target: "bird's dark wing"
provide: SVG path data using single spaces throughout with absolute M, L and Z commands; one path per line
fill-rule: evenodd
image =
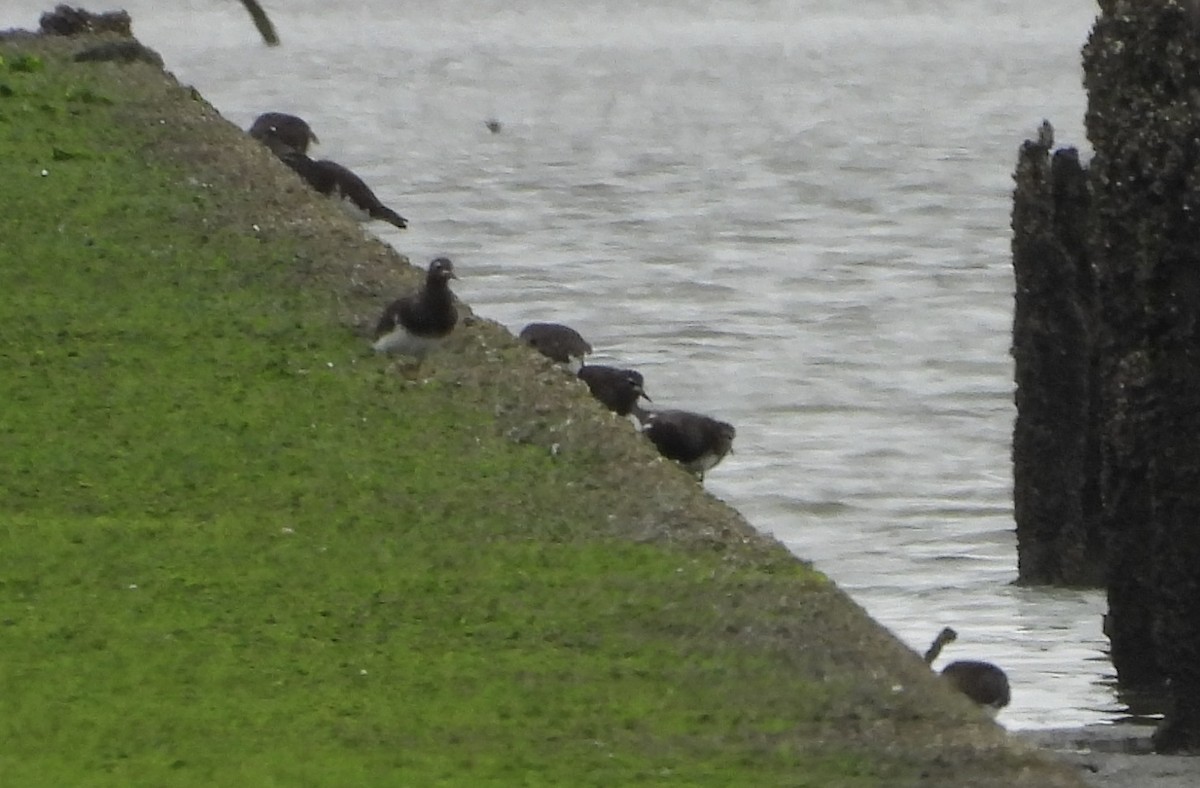
M 387 307 L 377 323 L 374 334 L 374 338 L 378 339 L 394 330 L 397 326 L 402 324 L 407 304 L 412 298 L 402 298 L 393 302 Z
M 704 452 L 702 431 L 675 414 L 666 413 L 664 414 L 653 414 L 646 423 L 643 430 L 664 456 L 683 462 L 691 462 Z
M 336 185 L 337 172 L 326 165 L 334 163 L 325 161 L 315 161 L 300 152 L 292 152 L 281 155 L 280 159 L 292 169 L 315 190 L 320 194 L 327 195 L 332 193 Z
M 386 221 L 402 229 L 407 226 L 407 221 L 393 210 L 384 205 L 362 179 L 348 168 L 329 160 L 322 160 L 315 163 L 332 177 L 339 192 L 372 218 Z
M 400 229 L 405 229 L 408 221 L 393 210 L 381 204 L 378 208 L 369 210 L 369 214 L 372 218 L 387 222 Z
M 522 330 L 519 338 L 549 358 L 560 363 L 568 363 L 572 356 L 581 357 L 592 352 L 592 348 L 577 331 L 565 325 L 553 323 L 531 323 Z

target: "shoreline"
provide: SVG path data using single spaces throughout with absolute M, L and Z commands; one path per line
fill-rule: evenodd
M 1150 742 L 1153 726 L 1128 723 L 1115 723 L 1110 725 L 1093 725 L 1076 728 L 1045 729 L 1013 732 L 1012 735 L 1049 753 L 1061 762 L 1072 765 L 1090 788 L 1192 788 L 1200 783 L 1200 758 L 1192 756 L 1160 755 L 1153 753 Z
M 112 322 L 162 297 L 175 318 L 180 291 L 194 299 L 183 327 L 154 313 L 128 325 L 99 321 L 23 338 L 18 356 L 57 368 L 24 376 L 23 403 L 77 395 L 84 413 L 96 398 L 58 381 L 92 382 L 81 362 L 120 364 L 131 347 L 144 354 L 121 373 L 149 393 L 122 412 L 117 401 L 104 412 L 111 432 L 123 414 L 140 426 L 159 405 L 188 446 L 218 437 L 245 452 L 231 467 L 224 443 L 193 463 L 220 485 L 234 486 L 263 451 L 296 446 L 290 475 L 268 464 L 238 495 L 188 499 L 200 486 L 185 479 L 159 504 L 137 476 L 126 489 L 89 476 L 61 491 L 62 522 L 5 510 L 26 543 L 10 569 L 33 573 L 16 586 L 35 588 L 74 560 L 122 578 L 94 609 L 122 611 L 133 591 L 161 606 L 167 638 L 135 617 L 105 623 L 113 632 L 75 634 L 78 623 L 41 627 L 15 599 L 9 621 L 34 660 L 53 642 L 63 673 L 86 684 L 49 728 L 72 739 L 75 705 L 89 701 L 104 709 L 156 679 L 161 714 L 186 732 L 187 755 L 163 761 L 156 742 L 134 739 L 124 717 L 91 721 L 119 742 L 116 757 L 104 735 L 98 756 L 37 737 L 37 758 L 10 764 L 70 783 L 75 760 L 142 771 L 147 780 L 175 774 L 218 784 L 234 765 L 208 751 L 215 745 L 267 748 L 283 763 L 258 763 L 258 778 L 283 776 L 302 753 L 334 783 L 343 758 L 363 760 L 380 775 L 515 780 L 511 759 L 536 775 L 610 774 L 614 785 L 670 775 L 676 784 L 776 783 L 869 786 L 1079 786 L 1074 771 L 1005 731 L 938 680 L 922 661 L 827 579 L 658 456 L 628 425 L 601 412 L 577 384 L 492 322 L 469 315 L 417 382 L 362 354 L 362 339 L 385 299 L 420 276 L 400 254 L 354 225 L 170 73 L 144 63 L 71 63 L 86 41 L 24 34 L 0 36 L 0 52 L 29 51 L 45 68 L 9 74 L 18 103 L 8 133 L 27 146 L 21 166 L 54 172 L 26 184 L 44 203 L 22 213 L 26 193 L 9 195 L 9 208 L 29 228 L 12 243 L 35 264 L 60 262 L 38 243 L 71 242 L 66 268 L 89 286 L 92 262 L 118 285 Z M 184 381 L 205 358 L 179 358 L 179 348 L 203 347 L 247 398 L 261 388 L 264 418 L 252 423 L 240 406 L 212 431 L 153 399 L 160 366 Z M 186 719 L 196 685 L 162 673 L 125 675 L 144 641 L 178 658 L 186 676 L 198 653 L 225 669 L 238 692 L 248 692 L 297 740 L 282 739 L 235 704 L 219 709 L 220 729 Z M 428 434 L 412 430 L 412 411 L 432 419 L 432 435 L 460 448 L 419 462 L 433 470 L 397 493 L 392 478 L 370 476 L 376 455 L 392 456 Z M 152 475 L 173 464 L 145 450 L 163 437 L 108 446 L 103 430 L 74 437 L 97 456 L 145 461 Z M 292 410 L 319 396 L 330 396 L 330 412 L 354 415 L 329 426 L 307 417 L 276 441 Z M 44 692 L 26 705 L 58 714 L 61 678 L 49 670 L 19 688 Z M 82 581 L 63 592 L 93 594 L 43 602 L 38 614 L 52 623 L 101 593 Z M 493 484 L 484 505 L 461 512 L 451 506 L 479 488 L 451 486 L 463 475 Z M 419 700 L 432 720 L 414 732 L 393 707 Z M 108 659 L 111 670 L 82 674 L 79 641 Z M 29 276 L 56 297 L 72 282 L 35 266 Z M 284 644 L 307 646 L 312 665 L 274 664 Z M 155 286 L 159 256 L 190 255 L 176 275 Z M 328 708 L 354 702 L 330 724 L 308 702 L 329 686 Z M 188 394 L 201 414 L 206 401 L 213 372 L 206 367 Z M 353 439 L 361 450 L 327 473 L 318 464 Z M 133 234 L 112 217 L 163 211 Z M 18 462 L 61 475 L 38 451 L 44 436 Z M 228 664 L 196 648 L 233 638 Z M 396 766 L 395 743 L 414 740 L 418 755 Z M 245 576 L 265 578 L 261 600 L 240 585 Z M 302 478 L 289 497 L 253 498 Z M 199 685 L 216 702 L 226 701 L 226 684 Z M 224 346 L 187 324 L 215 324 Z M 48 481 L 22 493 L 41 507 Z M 313 725 L 315 743 L 294 733 L 297 721 Z M 130 560 L 144 565 L 135 583 L 122 574 Z M 567 700 L 545 732 L 545 707 Z M 510 489 L 533 466 L 532 489 Z M 109 539 L 78 555 L 95 530 Z M 72 536 L 38 533 L 46 520 Z M 448 669 L 423 657 L 463 658 Z M 473 702 L 470 715 L 435 716 Z M 423 682 L 441 669 L 454 681 Z M 34 312 L 34 328 L 56 315 Z M 324 452 L 309 448 L 325 432 Z M 353 503 L 354 519 L 337 519 Z

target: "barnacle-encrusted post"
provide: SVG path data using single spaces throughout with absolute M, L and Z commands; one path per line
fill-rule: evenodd
M 1012 254 L 1016 286 L 1013 334 L 1017 411 L 1013 439 L 1014 513 L 1017 526 L 1019 581 L 1072 585 L 1099 585 L 1102 581 L 1102 551 L 1094 486 L 1086 483 L 1096 450 L 1091 422 L 1093 286 L 1086 244 L 1089 198 L 1086 174 L 1073 147 L 1051 153 L 1054 129 L 1044 121 L 1036 140 L 1028 140 L 1020 150 L 1015 178 Z
M 1172 0 L 1102 0 L 1102 12 L 1084 49 L 1085 83 L 1089 97 L 1086 125 L 1095 153 L 1090 166 L 1095 234 L 1091 243 L 1097 285 L 1100 392 L 1103 521 L 1109 541 L 1109 631 L 1114 661 L 1123 685 L 1169 678 L 1173 707 L 1154 738 L 1159 751 L 1200 750 L 1200 20 L 1195 3 Z

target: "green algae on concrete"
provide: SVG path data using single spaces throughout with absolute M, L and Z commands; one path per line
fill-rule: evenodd
M 382 304 L 420 277 L 401 256 L 368 237 L 188 89 L 147 64 L 71 64 L 80 41 L 13 35 L 0 39 L 0 195 L 5 227 L 0 268 L 0 454 L 0 785 L 504 785 L 1073 786 L 1075 775 L 1018 743 L 934 679 L 925 666 L 818 573 L 747 524 L 590 399 L 585 389 L 488 321 L 470 315 L 445 348 L 414 373 L 370 353 L 363 336 Z

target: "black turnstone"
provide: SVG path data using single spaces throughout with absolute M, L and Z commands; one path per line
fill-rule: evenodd
M 544 356 L 558 363 L 564 364 L 576 372 L 582 367 L 586 355 L 592 352 L 592 347 L 577 331 L 565 325 L 556 323 L 535 322 L 527 325 L 519 334 L 519 339 L 536 349 Z
M 452 332 L 458 317 L 452 293 L 449 288 L 449 279 L 457 279 L 451 259 L 439 257 L 431 261 L 423 287 L 414 293 L 396 300 L 387 307 L 376 326 L 373 347 L 377 352 L 391 352 L 421 359 L 437 344 Z
M 736 431 L 731 424 L 697 413 L 679 410 L 647 411 L 635 409 L 634 413 L 642 425 L 642 431 L 655 445 L 663 456 L 679 462 L 702 481 L 706 471 L 716 466 L 731 450 Z
M 1011 698 L 1009 681 L 1004 671 L 992 663 L 973 660 L 953 661 L 941 670 L 940 675 L 947 680 L 960 692 L 993 714 L 1009 704 Z M 945 645 L 957 639 L 957 632 L 949 627 L 944 627 L 924 655 L 925 662 L 931 665 Z
M 578 377 L 586 383 L 593 397 L 603 404 L 611 411 L 621 416 L 631 415 L 640 397 L 652 401 L 644 390 L 644 380 L 642 374 L 634 370 L 602 365 L 586 365 L 579 370 Z
M 319 140 L 307 122 L 298 116 L 279 112 L 268 112 L 260 115 L 255 119 L 248 132 L 250 136 L 266 145 L 278 156 L 282 157 L 290 153 L 306 154 L 310 144 L 318 144 Z
M 383 204 L 367 185 L 348 168 L 329 160 L 314 160 L 299 151 L 293 151 L 280 156 L 281 160 L 290 167 L 315 190 L 321 194 L 340 199 L 345 207 L 353 206 L 358 219 L 368 218 L 382 220 L 401 229 L 407 228 L 407 220 Z

